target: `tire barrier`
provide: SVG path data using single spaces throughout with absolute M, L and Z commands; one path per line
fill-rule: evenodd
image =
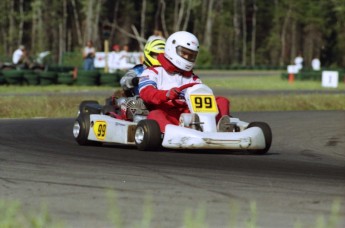
M 15 70 L 9 69 L 11 70 L 3 70 L 2 73 L 6 84 L 17 85 L 22 85 L 24 81 L 23 75 L 24 71 L 19 70 Z
M 105 73 L 100 70 L 86 71 L 78 69 L 72 67 L 50 66 L 44 71 L 39 71 L 19 69 L 6 69 L 0 70 L 0 85 L 65 85 L 88 86 L 109 86 L 116 87 L 120 86 L 119 82 L 121 78 L 126 72 L 120 71 L 113 73 Z
M 57 76 L 57 84 L 73 85 L 74 83 L 73 73 L 72 72 L 69 72 L 65 73 L 58 73 Z
M 38 73 L 40 82 L 40 85 L 50 85 L 57 84 L 57 74 L 56 72 L 48 71 L 43 71 Z
M 97 71 L 89 70 L 91 71 L 78 70 L 77 75 L 76 81 L 76 85 L 90 86 L 95 85 L 99 85 L 99 72 Z
M 24 71 L 23 78 L 25 79 L 23 79 L 25 84 L 30 85 L 38 85 L 40 84 L 40 80 L 39 76 L 36 72 L 32 71 Z

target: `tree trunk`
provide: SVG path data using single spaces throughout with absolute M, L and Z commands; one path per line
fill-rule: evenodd
M 185 6 L 186 0 L 180 0 L 180 4 L 179 6 L 181 7 L 178 7 L 178 4 L 176 4 L 177 6 L 177 8 L 176 8 L 178 12 L 177 13 L 176 12 L 177 16 L 175 24 L 175 31 L 177 31 L 181 30 L 181 26 L 184 16 Z M 214 0 L 210 0 L 212 1 Z
M 159 29 L 161 30 L 160 26 L 159 25 L 160 17 L 162 9 L 162 1 L 159 1 L 157 9 L 155 14 L 154 21 L 154 27 L 155 29 Z
M 162 6 L 161 21 L 162 27 L 164 34 L 165 37 L 168 37 L 169 36 L 169 32 L 168 32 L 165 19 L 165 15 L 166 5 L 165 0 L 161 0 L 160 3 L 161 1 Z
M 143 38 L 145 38 L 145 20 L 146 4 L 146 0 L 142 0 L 141 18 L 141 22 L 140 25 L 141 27 L 140 32 L 140 36 Z
M 193 0 L 189 0 L 187 3 L 186 17 L 185 15 L 184 19 L 184 23 L 182 27 L 183 32 L 184 31 L 187 30 L 188 23 L 189 21 L 190 15 L 192 8 L 193 4 Z
M 42 0 L 35 0 L 32 4 L 32 12 L 33 10 L 32 17 L 32 24 L 33 24 L 32 28 L 31 47 L 31 51 L 36 51 L 41 50 L 44 44 L 44 42 L 43 35 L 44 37 L 43 30 L 43 25 L 42 4 Z M 57 37 L 59 36 L 54 36 Z
M 77 40 L 78 46 L 81 46 L 83 44 L 82 33 L 81 31 L 79 18 L 78 13 L 76 6 L 75 0 L 71 0 L 72 6 L 73 8 L 74 20 L 76 28 L 77 36 Z
M 67 0 L 63 0 L 62 5 L 62 19 L 60 23 L 59 24 L 59 45 L 59 54 L 58 59 L 60 65 L 62 62 L 62 58 L 63 54 L 66 50 L 66 42 L 67 22 Z
M 245 0 L 241 0 L 241 5 L 242 23 L 242 65 L 245 66 L 246 66 L 247 42 L 247 33 L 246 16 L 246 8 L 245 4 L 246 4 Z
M 296 22 L 294 19 L 291 24 L 291 51 L 289 60 L 289 64 L 290 64 L 294 63 L 294 59 L 297 55 L 296 40 Z
M 93 40 L 95 44 L 96 49 L 98 48 L 96 47 L 101 47 L 103 43 L 102 44 L 102 39 L 100 39 L 99 34 L 99 24 L 100 16 L 102 9 L 102 5 L 104 4 L 104 0 L 97 0 L 96 3 L 95 7 L 94 16 L 92 20 L 93 23 L 92 24 L 93 30 L 92 28 L 91 40 Z
M 255 66 L 256 63 L 255 62 L 256 44 L 256 13 L 257 9 L 256 0 L 253 0 L 253 7 L 252 24 L 252 29 L 251 46 L 251 65 L 254 66 Z
M 11 1 L 10 4 L 9 11 L 10 13 L 8 14 L 9 18 L 9 23 L 8 38 L 10 45 L 14 50 L 17 48 L 18 44 L 19 43 L 14 41 L 16 40 L 15 38 L 16 28 L 14 14 L 15 16 L 15 12 L 14 5 L 15 1 Z
M 234 63 L 237 64 L 239 63 L 240 57 L 240 47 L 239 49 L 240 36 L 241 32 L 240 25 L 238 17 L 238 1 L 240 0 L 235 0 L 233 1 L 234 7 L 233 21 L 234 27 Z
M 206 22 L 205 26 L 204 37 L 203 44 L 207 50 L 210 50 L 212 41 L 212 34 L 213 18 L 214 18 L 213 14 L 213 10 L 214 0 L 210 0 L 208 5 L 208 9 Z
M 94 6 L 94 0 L 87 0 L 87 4 L 86 9 L 87 7 L 86 14 L 86 21 L 84 29 L 85 33 L 84 34 L 84 38 L 83 42 L 85 45 L 86 41 L 93 39 L 92 38 L 93 28 L 92 24 L 93 25 L 92 21 L 94 12 L 93 8 Z
M 23 34 L 24 18 L 24 11 L 23 6 L 24 0 L 20 0 L 19 6 L 20 14 L 19 32 L 18 37 L 18 43 L 19 41 L 18 45 L 22 43 L 23 41 Z
M 117 25 L 118 10 L 119 8 L 120 0 L 116 1 L 114 8 L 113 15 L 113 24 L 116 25 Z M 110 40 L 114 39 L 115 34 L 116 26 L 112 26 L 110 34 Z
M 280 66 L 283 66 L 285 63 L 286 48 L 286 33 L 290 17 L 291 12 L 291 8 L 289 8 L 289 9 L 286 16 L 285 16 L 282 28 L 281 37 L 281 50 L 280 61 Z

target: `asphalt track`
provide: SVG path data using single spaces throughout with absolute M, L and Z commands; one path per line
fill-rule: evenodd
M 273 144 L 268 154 L 259 156 L 241 152 L 217 151 L 177 151 L 141 152 L 132 147 L 117 145 L 109 145 L 101 147 L 84 147 L 77 145 L 72 136 L 73 119 L 58 119 L 0 120 L 0 199 L 21 201 L 25 209 L 33 211 L 45 204 L 54 220 L 63 221 L 66 227 L 114 227 L 108 215 L 110 211 L 119 210 L 124 227 L 134 227 L 142 219 L 144 206 L 149 207 L 153 217 L 149 227 L 183 227 L 186 211 L 205 213 L 204 220 L 207 227 L 246 227 L 249 218 L 256 218 L 257 227 L 293 227 L 299 222 L 306 227 L 315 227 L 317 217 L 323 215 L 327 222 L 333 201 L 341 200 L 341 208 L 338 214 L 338 227 L 345 227 L 345 111 L 312 111 L 308 112 L 253 112 L 233 113 L 244 121 L 265 121 L 271 126 L 273 133 Z M 252 201 L 256 203 L 255 216 L 251 216 L 250 207 Z M 115 201 L 108 195 L 109 191 L 115 194 Z

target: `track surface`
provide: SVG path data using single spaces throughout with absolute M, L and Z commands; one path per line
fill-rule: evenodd
M 27 209 L 39 208 L 42 203 L 46 204 L 52 217 L 61 221 L 68 227 L 112 227 L 107 213 L 114 207 L 106 193 L 111 188 L 116 194 L 116 206 L 121 212 L 121 218 L 125 227 L 134 227 L 142 218 L 144 205 L 150 205 L 153 216 L 151 227 L 182 227 L 186 209 L 205 209 L 205 220 L 208 227 L 227 227 L 230 223 L 238 227 L 245 227 L 250 214 L 250 202 L 256 201 L 256 227 L 294 227 L 297 221 L 308 227 L 314 227 L 317 216 L 322 215 L 328 218 L 332 203 L 335 199 L 342 200 L 337 227 L 345 227 L 345 111 L 322 111 L 320 112 L 295 112 L 235 113 L 234 115 L 245 121 L 264 121 L 270 124 L 274 137 L 271 149 L 267 155 L 259 156 L 236 152 L 216 151 L 179 151 L 141 152 L 132 147 L 113 145 L 101 147 L 82 147 L 77 145 L 72 136 L 73 119 L 0 120 L 0 199 L 19 199 Z M 151 203 L 145 203 L 146 199 L 151 199 Z

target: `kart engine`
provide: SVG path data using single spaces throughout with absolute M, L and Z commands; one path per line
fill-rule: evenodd
M 144 116 L 148 115 L 149 112 L 146 107 L 143 101 L 140 97 L 136 96 L 137 97 L 132 97 L 126 98 L 126 101 L 121 104 L 121 110 L 126 112 L 126 118 L 129 119 L 133 120 L 135 117 L 135 116 L 140 115 Z

